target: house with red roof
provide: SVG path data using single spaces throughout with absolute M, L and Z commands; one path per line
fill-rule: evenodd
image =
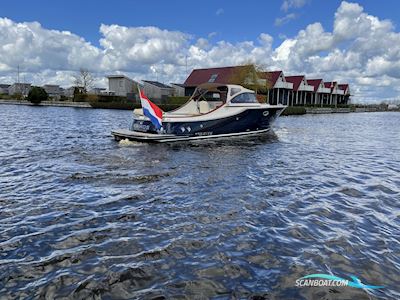
M 262 79 L 267 87 L 267 99 L 270 104 L 282 104 L 290 106 L 297 105 L 328 105 L 347 104 L 350 100 L 350 92 L 348 84 L 338 84 L 336 81 L 332 82 L 324 82 L 323 79 L 306 79 L 306 75 L 289 76 L 285 76 L 282 70 L 277 71 L 265 72 L 260 74 L 260 82 Z M 249 66 L 232 66 L 228 67 L 223 67 L 199 69 L 194 69 L 184 83 L 186 97 L 192 95 L 196 87 L 202 83 L 213 82 L 225 84 L 232 83 L 233 79 L 237 73 L 242 72 L 242 68 L 246 68 Z
M 249 66 L 232 66 L 228 67 L 209 68 L 203 69 L 194 69 L 188 77 L 184 83 L 185 89 L 185 96 L 191 96 L 198 85 L 205 83 L 214 83 L 214 82 L 218 83 L 227 84 L 232 83 L 232 79 L 234 78 L 236 74 L 240 72 Z
M 289 105 L 289 96 L 293 88 L 293 83 L 286 81 L 283 71 L 278 71 L 264 72 L 267 82 L 268 90 L 267 95 L 268 103 L 273 104 L 280 104 Z
M 289 105 L 293 106 L 296 105 L 300 105 L 313 104 L 311 103 L 313 96 L 314 90 L 313 86 L 308 84 L 305 75 L 299 75 L 295 76 L 286 76 L 285 78 L 287 82 L 289 82 L 293 83 L 293 89 L 291 97 L 289 99 Z
M 331 92 L 330 101 L 329 100 L 329 105 L 333 105 L 337 106 L 341 100 L 343 97 L 344 99 L 344 91 L 340 89 L 339 90 L 338 83 L 335 81 L 331 82 L 326 82 L 324 83 L 326 88 L 330 88 Z
M 323 79 L 307 79 L 308 84 L 313 86 L 314 88 L 314 98 L 312 102 L 312 104 L 316 105 L 320 105 L 323 106 L 324 104 L 328 104 L 328 102 L 330 98 L 331 90 L 330 88 L 326 88 Z
M 351 96 L 349 84 L 338 84 L 338 88 L 341 90 L 343 90 L 344 94 L 342 98 L 341 100 L 340 98 L 339 104 L 349 104 L 350 100 L 350 96 Z

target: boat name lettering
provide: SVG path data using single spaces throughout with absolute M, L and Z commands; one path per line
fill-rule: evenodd
M 135 123 L 133 126 L 134 131 L 135 130 L 146 131 L 150 129 L 150 126 L 148 125 L 139 124 Z
M 195 133 L 195 135 L 200 136 L 206 136 L 211 135 L 214 133 L 212 132 L 199 132 Z

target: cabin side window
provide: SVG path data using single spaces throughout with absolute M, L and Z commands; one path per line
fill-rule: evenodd
M 259 102 L 257 101 L 255 93 L 243 93 L 235 97 L 231 100 L 231 103 L 255 103 Z

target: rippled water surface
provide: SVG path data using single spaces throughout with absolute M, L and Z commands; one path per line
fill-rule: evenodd
M 174 145 L 152 145 L 114 141 L 109 134 L 111 129 L 129 127 L 130 111 L 0 105 L 0 298 L 94 299 L 228 299 L 400 299 L 400 113 L 369 113 L 290 117 L 283 117 L 275 124 L 274 133 L 260 139 L 242 139 Z M 295 280 L 310 273 L 325 273 L 347 278 L 354 274 L 366 284 L 383 285 L 383 289 L 369 291 L 350 287 L 295 287 Z

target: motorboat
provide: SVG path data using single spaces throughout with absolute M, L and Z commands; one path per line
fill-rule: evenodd
M 239 85 L 211 83 L 206 83 L 198 86 L 195 90 L 193 94 L 185 104 L 178 108 L 172 111 L 162 113 L 162 127 L 158 129 L 152 120 L 143 113 L 143 109 L 135 109 L 133 113 L 133 121 L 130 129 L 123 129 L 113 130 L 112 134 L 117 141 L 125 139 L 142 142 L 170 142 L 207 139 L 263 134 L 269 131 L 273 122 L 284 110 L 287 107 L 283 105 L 272 105 L 265 103 L 261 103 L 257 100 L 256 93 Z

